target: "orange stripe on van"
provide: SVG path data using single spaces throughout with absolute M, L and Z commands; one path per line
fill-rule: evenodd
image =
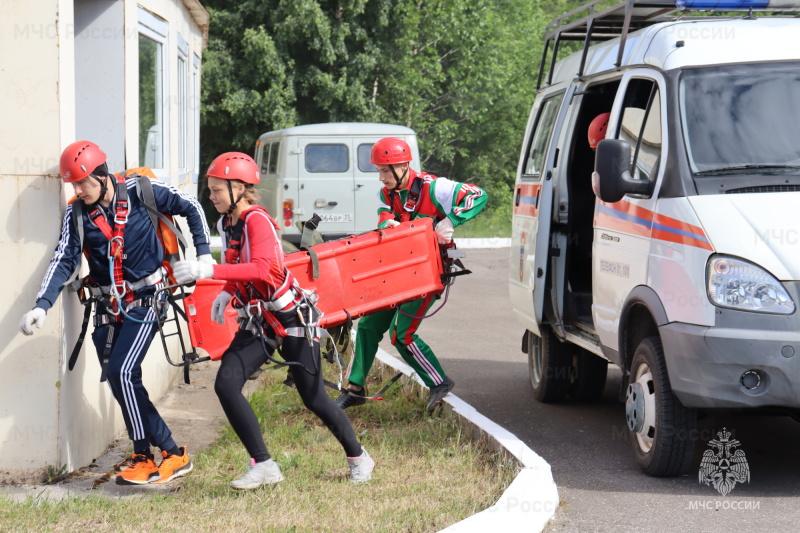
M 514 215 L 538 217 L 539 211 L 537 205 L 537 196 L 541 189 L 541 184 L 521 184 L 516 187 L 515 196 Z
M 620 231 L 631 234 L 700 248 L 714 251 L 703 229 L 697 226 L 660 214 L 623 200 L 612 204 L 598 201 L 596 205 L 594 222 L 595 228 Z

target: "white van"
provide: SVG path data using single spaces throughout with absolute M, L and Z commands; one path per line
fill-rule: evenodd
M 261 182 L 258 187 L 262 194 L 263 204 L 280 225 L 283 239 L 297 245 L 301 235 L 296 223 L 309 220 L 315 212 L 321 219 L 319 230 L 323 237 L 328 240 L 372 230 L 377 226 L 377 210 L 381 185 L 375 167 L 369 163 L 371 146 L 379 139 L 392 136 L 404 139 L 410 145 L 415 162 L 419 157 L 416 135 L 412 129 L 390 124 L 362 123 L 326 123 L 299 126 L 265 133 L 256 142 L 255 159 L 261 171 Z
M 635 458 L 646 474 L 666 477 L 688 471 L 698 436 L 695 425 L 697 408 L 778 408 L 797 418 L 800 411 L 800 168 L 800 18 L 764 16 L 757 10 L 784 7 L 793 2 L 711 2 L 723 10 L 753 6 L 753 12 L 692 18 L 687 8 L 711 4 L 702 0 L 685 0 L 681 18 L 669 18 L 676 10 L 672 3 L 629 0 L 595 13 L 596 1 L 550 23 L 539 79 L 540 87 L 527 124 L 516 180 L 509 285 L 513 309 L 525 331 L 521 348 L 528 353 L 531 384 L 538 401 L 593 400 L 603 392 L 608 361 L 622 368 L 626 421 Z M 607 133 L 593 153 L 586 136 L 591 119 L 610 111 Z M 559 41 L 582 41 L 583 48 L 562 60 L 555 61 Z

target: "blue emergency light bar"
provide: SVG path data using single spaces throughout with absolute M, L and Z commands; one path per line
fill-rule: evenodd
M 681 9 L 714 10 L 723 10 L 728 9 L 733 10 L 762 9 L 777 10 L 786 9 L 791 10 L 800 8 L 800 1 L 772 0 L 724 0 L 720 1 L 716 0 L 676 0 L 675 4 L 677 8 Z

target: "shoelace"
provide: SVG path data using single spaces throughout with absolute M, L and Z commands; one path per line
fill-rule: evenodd
M 149 458 L 145 455 L 138 454 L 134 454 L 131 461 L 131 466 L 135 466 L 139 464 L 148 462 Z

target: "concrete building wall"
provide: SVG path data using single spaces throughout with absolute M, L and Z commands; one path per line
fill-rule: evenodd
M 82 138 L 96 141 L 108 154 L 111 171 L 138 165 L 138 7 L 136 2 L 107 0 L 50 0 L 46 1 L 6 0 L 0 4 L 0 111 L 5 127 L 0 129 L 0 256 L 4 258 L 0 287 L 8 302 L 0 311 L 0 481 L 36 479 L 50 466 L 76 469 L 89 463 L 124 430 L 123 418 L 106 384 L 99 382 L 100 370 L 89 333 L 75 369 L 69 372 L 66 365 L 80 329 L 83 313 L 75 295 L 65 291 L 47 315 L 44 327 L 28 338 L 17 331 L 21 315 L 32 307 L 56 244 L 66 203 L 73 195 L 72 187 L 63 185 L 58 175 L 58 160 L 63 147 Z M 170 34 L 181 31 L 190 53 L 200 56 L 203 44 L 203 9 L 195 0 L 154 0 L 140 4 L 167 22 Z M 145 384 L 154 401 L 161 397 L 179 372 L 167 364 L 157 336 L 143 366 Z M 196 186 L 191 177 L 198 169 L 189 167 L 179 176 L 177 161 L 177 131 L 167 131 L 165 179 L 185 190 L 196 194 Z M 178 84 L 171 74 L 165 89 L 164 112 L 172 123 L 179 124 L 177 106 L 171 93 Z M 168 38 L 166 56 L 177 62 L 177 38 Z

